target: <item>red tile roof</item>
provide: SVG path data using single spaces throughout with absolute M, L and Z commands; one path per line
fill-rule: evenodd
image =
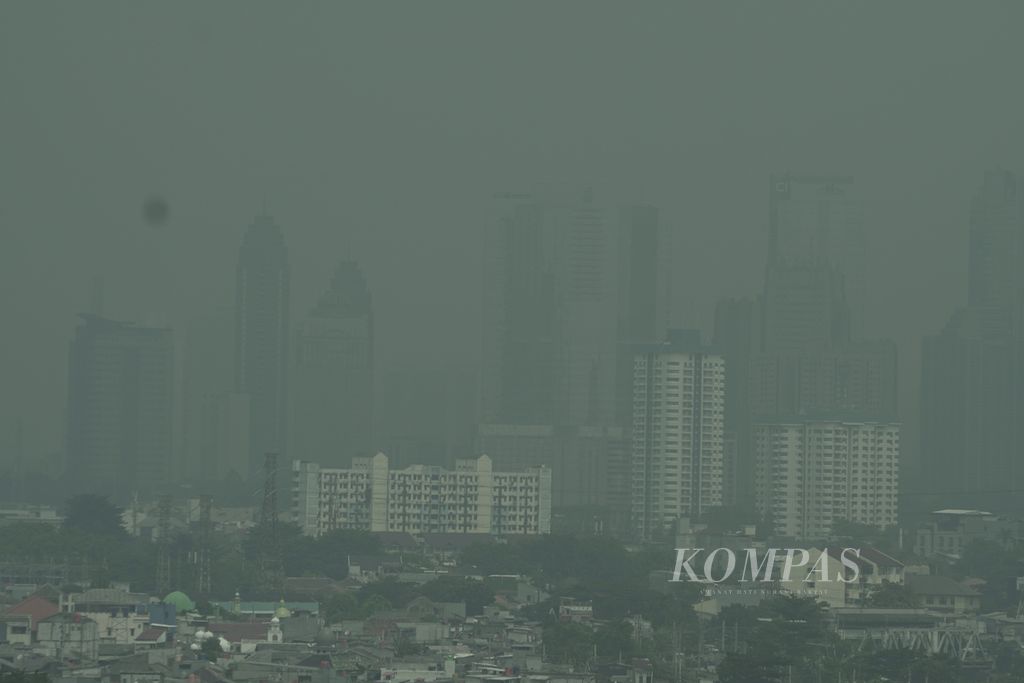
M 266 640 L 268 635 L 269 625 L 267 622 L 215 622 L 209 624 L 209 630 L 218 636 L 222 637 L 232 643 L 238 643 L 244 640 Z
M 151 626 L 144 629 L 135 639 L 138 642 L 151 642 L 155 643 L 160 641 L 160 638 L 165 634 L 166 630 L 165 628 Z
M 60 612 L 59 607 L 51 601 L 39 596 L 31 596 L 8 608 L 4 613 L 15 615 L 26 615 L 30 617 L 32 630 L 35 630 L 39 621 L 50 617 Z

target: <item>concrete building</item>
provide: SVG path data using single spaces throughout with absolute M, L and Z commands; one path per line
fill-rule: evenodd
M 981 606 L 981 596 L 977 591 L 960 583 L 949 577 L 934 575 L 923 575 L 911 574 L 906 576 L 906 584 L 909 590 L 917 599 L 922 606 L 930 610 L 958 614 L 978 613 Z
M 477 449 L 488 454 L 497 469 L 504 471 L 523 471 L 532 467 L 549 467 L 552 473 L 552 500 L 555 507 L 572 508 L 602 505 L 614 510 L 624 510 L 628 502 L 628 483 L 623 476 L 623 467 L 628 461 L 628 441 L 620 428 L 591 425 L 558 427 L 545 425 L 486 424 L 479 427 Z
M 958 559 L 967 547 L 975 541 L 985 541 L 997 543 L 1008 549 L 1024 541 L 1024 521 L 1003 518 L 986 511 L 967 509 L 943 509 L 931 513 L 929 521 L 921 525 L 916 531 L 914 542 L 914 553 L 921 557 L 944 556 Z
M 217 463 L 216 469 L 220 470 L 222 444 L 215 439 L 223 429 L 219 424 L 222 408 L 234 391 L 235 381 L 234 345 L 236 317 L 233 307 L 216 307 L 196 315 L 187 321 L 184 330 L 180 413 L 181 437 L 179 444 L 179 456 L 178 478 L 194 481 L 209 478 L 212 463 Z M 248 474 L 248 404 L 244 408 L 244 461 L 239 473 L 244 479 Z
M 695 517 L 723 503 L 724 414 L 725 406 L 725 364 L 723 358 L 701 346 L 698 332 L 674 331 L 666 343 L 648 348 L 634 358 L 632 453 L 632 519 L 635 532 L 644 539 L 668 530 L 679 517 Z
M 200 456 L 207 469 L 206 476 L 213 474 L 221 481 L 230 476 L 245 480 L 249 473 L 251 404 L 248 394 L 232 393 L 207 394 L 202 398 L 201 413 L 201 432 L 199 448 Z
M 860 548 L 860 554 L 847 553 L 845 560 L 857 564 L 856 578 L 852 569 L 843 564 L 843 548 L 808 548 L 809 559 L 805 565 L 793 568 L 788 581 L 780 580 L 778 585 L 784 590 L 798 596 L 813 596 L 818 601 L 827 603 L 831 609 L 864 604 L 870 593 L 885 584 L 905 585 L 905 567 L 902 562 L 874 548 Z M 827 557 L 822 559 L 824 553 Z
M 754 420 L 806 414 L 838 414 L 865 419 L 892 420 L 897 417 L 897 350 L 894 343 L 886 341 L 848 343 L 836 349 L 785 353 L 757 353 L 752 356 L 749 367 L 749 410 Z
M 850 324 L 843 280 L 828 264 L 814 263 L 773 263 L 768 265 L 761 305 L 761 347 L 765 353 L 794 353 L 822 351 L 838 347 L 850 340 Z
M 561 507 L 588 505 L 605 497 L 601 477 L 588 474 L 603 469 L 602 462 L 586 463 L 616 444 L 593 445 L 593 438 L 573 431 L 583 427 L 601 430 L 629 428 L 633 345 L 655 343 L 660 332 L 658 247 L 659 243 L 658 209 L 648 206 L 609 207 L 595 201 L 590 190 L 578 194 L 546 188 L 532 194 L 499 195 L 496 217 L 485 233 L 479 430 L 476 451 L 492 453 L 498 468 L 509 469 L 506 459 L 524 439 L 519 426 L 539 433 L 546 459 L 541 463 L 553 469 L 554 505 Z
M 1015 175 L 1001 168 L 985 172 L 980 188 L 972 200 L 970 216 L 968 306 L 977 312 L 982 321 L 982 334 L 986 337 L 1008 337 L 1013 334 L 1013 318 L 1024 288 L 1024 277 L 1020 265 L 1024 260 L 1024 208 Z
M 330 285 L 295 333 L 295 370 L 291 402 L 291 453 L 294 459 L 314 460 L 333 467 L 341 466 L 355 456 L 369 457 L 373 449 L 374 391 L 373 356 L 373 319 L 370 294 L 362 271 L 354 261 L 343 261 L 337 268 Z
M 78 491 L 111 494 L 123 500 L 131 491 L 152 492 L 165 485 L 170 474 L 173 454 L 172 433 L 174 393 L 174 349 L 171 329 L 164 327 L 152 327 L 111 320 L 92 315 L 83 315 L 70 349 L 68 390 L 67 463 L 70 480 Z
M 718 302 L 715 309 L 714 330 L 712 343 L 717 352 L 721 353 L 725 362 L 726 384 L 725 429 L 726 449 L 724 482 L 725 486 L 724 503 L 748 508 L 752 505 L 754 489 L 751 438 L 751 408 L 750 404 L 751 358 L 759 348 L 759 317 L 755 303 L 748 299 L 728 299 Z
M 967 307 L 955 312 L 941 333 L 925 338 L 922 345 L 921 394 L 921 466 L 916 489 L 927 495 L 914 498 L 929 509 L 940 506 L 967 508 L 982 506 L 989 510 L 1019 514 L 1024 510 L 1019 492 L 1024 486 L 1024 468 L 1020 457 L 1024 444 L 1024 276 L 1020 265 L 1024 260 L 1024 213 L 1021 194 L 1014 174 L 999 169 L 986 172 L 970 209 Z
M 39 622 L 37 636 L 37 648 L 46 655 L 61 660 L 67 658 L 93 662 L 98 658 L 99 634 L 96 622 L 78 613 L 60 612 Z
M 427 362 L 418 363 L 413 367 L 395 365 L 375 373 L 376 405 L 386 405 L 388 409 L 375 411 L 373 432 L 375 448 L 388 454 L 390 462 L 397 467 L 415 464 L 450 466 L 466 452 L 490 452 L 485 448 L 475 449 L 479 392 L 477 367 L 465 359 L 453 360 L 433 357 Z M 497 469 L 509 469 L 497 461 L 492 453 Z
M 248 479 L 256 481 L 267 453 L 282 453 L 287 445 L 287 386 L 290 279 L 287 250 L 281 230 L 270 216 L 261 213 L 246 232 L 238 257 L 235 316 L 235 393 L 248 394 L 250 402 Z
M 1020 463 L 1020 448 L 1024 442 L 1019 395 L 1024 391 L 1024 373 L 1014 347 L 1008 339 L 987 337 L 983 329 L 992 321 L 985 322 L 982 311 L 969 308 L 956 313 L 939 334 L 925 337 L 922 344 L 921 397 L 921 465 L 918 488 L 928 495 L 924 502 L 933 507 L 944 505 L 966 508 L 981 506 L 999 511 L 1021 512 L 1020 497 L 1017 492 L 1024 484 L 1024 467 Z
M 357 529 L 376 532 L 439 533 L 514 535 L 550 533 L 551 520 L 551 471 L 543 467 L 530 468 L 524 472 L 494 472 L 489 456 L 457 461 L 455 470 L 419 465 L 397 470 L 390 469 L 387 456 L 379 453 L 371 458 L 354 458 L 350 469 L 324 468 L 315 463 L 293 461 L 293 518 L 306 534 L 316 536 L 335 529 Z
M 242 482 L 249 476 L 250 444 L 250 396 L 235 389 L 235 340 L 237 316 L 233 307 L 221 307 L 192 319 L 186 328 L 181 413 L 183 420 L 180 477 L 192 482 L 207 481 L 212 477 L 223 482 L 228 477 Z
M 63 517 L 59 512 L 57 508 L 49 505 L 22 503 L 5 503 L 0 506 L 0 527 L 15 524 L 39 524 L 48 526 L 59 527 L 63 522 Z
M 769 518 L 778 534 L 799 539 L 815 540 L 828 537 L 836 520 L 846 520 L 884 528 L 896 524 L 899 479 L 900 425 L 893 423 L 808 419 L 755 424 L 753 441 L 757 466 L 756 479 L 757 485 L 756 502 L 760 511 Z
M 834 278 L 833 285 L 841 281 L 846 299 L 844 315 L 848 329 L 861 330 L 867 307 L 866 284 L 866 243 L 863 228 L 863 205 L 857 194 L 853 177 L 837 175 L 801 175 L 785 173 L 770 176 L 770 266 L 814 265 L 826 266 Z M 827 288 L 815 288 L 819 292 L 825 292 Z

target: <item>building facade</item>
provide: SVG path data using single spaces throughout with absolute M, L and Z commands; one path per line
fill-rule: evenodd
M 656 342 L 659 332 L 659 213 L 655 207 L 636 205 L 615 208 L 596 202 L 590 192 L 564 192 L 547 188 L 535 193 L 499 195 L 496 218 L 485 232 L 484 255 L 482 354 L 477 452 L 489 452 L 500 469 L 510 469 L 506 455 L 518 451 L 524 432 L 545 433 L 540 448 L 551 457 L 541 462 L 553 469 L 555 506 L 563 507 L 588 505 L 605 495 L 601 476 L 590 476 L 607 468 L 603 462 L 587 462 L 619 448 L 614 428 L 629 430 L 633 345 Z M 579 430 L 586 428 L 592 434 L 603 431 L 608 443 L 599 444 Z
M 296 331 L 295 375 L 292 384 L 291 453 L 294 459 L 314 460 L 332 466 L 341 466 L 355 456 L 369 456 L 373 445 L 374 376 L 373 371 L 373 320 L 370 295 L 365 278 L 357 263 L 346 260 L 339 265 L 329 287 Z
M 724 418 L 725 402 L 725 363 L 722 357 L 701 347 L 698 333 L 679 332 L 671 334 L 668 342 L 636 355 L 634 359 L 632 450 L 632 516 L 634 532 L 646 539 L 669 529 L 679 517 L 695 517 L 723 503 Z
M 323 468 L 316 463 L 293 461 L 293 517 L 305 534 L 315 536 L 337 529 L 353 529 L 377 532 L 394 531 L 416 534 L 431 533 L 481 533 L 497 535 L 526 535 L 551 533 L 551 471 L 544 467 L 529 468 L 526 472 L 494 472 L 489 456 L 457 461 L 455 470 L 420 465 L 391 470 L 386 454 L 379 453 L 371 458 L 354 458 L 350 469 Z
M 754 419 L 820 413 L 837 414 L 884 420 L 896 419 L 897 411 L 897 349 L 894 343 L 887 341 L 849 343 L 836 349 L 788 353 L 755 353 L 749 363 L 749 410 Z
M 800 539 L 813 540 L 828 537 L 836 520 L 844 520 L 885 528 L 897 522 L 899 473 L 900 425 L 895 423 L 805 419 L 755 424 L 753 436 L 756 465 L 756 501 L 760 512 L 768 518 L 779 535 Z
M 789 280 L 789 291 L 800 292 L 800 283 L 812 286 L 803 290 L 804 299 L 799 305 L 810 305 L 820 312 L 827 309 L 829 292 L 835 297 L 837 287 L 841 286 L 846 300 L 844 313 L 847 327 L 862 330 L 867 307 L 866 284 L 866 242 L 863 227 L 863 203 L 858 197 L 853 177 L 838 175 L 802 175 L 785 173 L 771 175 L 770 180 L 770 268 L 780 267 L 779 275 Z M 791 309 L 796 321 L 808 320 L 800 310 Z M 792 266 L 800 266 L 794 270 L 786 270 Z
M 115 494 L 122 500 L 132 491 L 152 492 L 165 484 L 170 474 L 173 454 L 172 433 L 173 412 L 174 352 L 172 331 L 165 327 L 149 327 L 84 314 L 70 348 L 69 369 L 67 448 L 68 470 L 75 487 L 82 491 Z
M 994 511 L 1020 515 L 1024 509 L 1019 491 L 1024 485 L 1024 418 L 1024 278 L 1020 265 L 1024 256 L 1024 210 L 1015 175 L 1002 169 L 987 172 L 971 204 L 968 264 L 968 306 L 953 313 L 945 328 L 922 342 L 921 395 L 921 467 L 916 488 L 926 495 L 915 498 L 924 506 L 969 508 L 981 506 Z
M 235 345 L 235 392 L 249 395 L 250 410 L 249 431 L 249 464 L 247 476 L 251 479 L 259 475 L 266 453 L 282 453 L 287 443 L 287 386 L 290 280 L 287 249 L 280 229 L 270 216 L 261 213 L 246 232 L 240 251 L 237 271 Z

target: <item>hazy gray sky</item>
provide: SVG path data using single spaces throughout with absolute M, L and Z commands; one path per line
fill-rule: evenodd
M 1023 4 L 929 1 L 894 3 L 660 3 L 528 2 L 506 3 L 5 2 L 0 5 L 0 308 L 4 322 L 0 360 L 0 417 L 6 444 L 15 418 L 25 418 L 31 451 L 58 448 L 63 428 L 67 346 L 94 275 L 105 275 L 107 314 L 135 320 L 157 312 L 176 325 L 190 314 L 233 299 L 235 259 L 242 232 L 265 200 L 284 230 L 291 254 L 294 318 L 305 313 L 341 258 L 358 257 L 373 289 L 381 367 L 476 358 L 479 347 L 479 234 L 494 190 L 517 189 L 546 181 L 577 181 L 660 206 L 674 234 L 674 322 L 709 328 L 713 302 L 722 295 L 754 295 L 761 286 L 767 214 L 767 174 L 774 170 L 843 172 L 854 175 L 868 204 L 870 336 L 886 335 L 900 342 L 904 406 L 915 402 L 919 335 L 937 330 L 966 297 L 967 210 L 984 168 L 997 165 L 1024 172 Z M 171 202 L 171 221 L 156 230 L 143 222 L 140 205 L 154 192 Z

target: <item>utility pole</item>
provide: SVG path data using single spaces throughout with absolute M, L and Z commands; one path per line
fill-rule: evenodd
M 281 553 L 278 524 L 277 495 L 277 454 L 267 452 L 264 463 L 264 477 L 263 498 L 259 521 L 261 546 L 258 550 L 258 563 L 259 583 L 264 590 L 279 590 L 283 582 L 283 559 Z
M 172 504 L 171 497 L 165 494 L 160 496 L 158 506 L 158 539 L 156 577 L 156 590 L 161 595 L 167 595 L 171 590 L 171 577 L 172 555 L 170 523 Z
M 208 495 L 201 495 L 199 499 L 199 544 L 197 560 L 198 568 L 198 578 L 197 583 L 198 591 L 201 596 L 207 596 L 212 592 L 211 583 L 211 565 L 212 525 L 212 497 Z

